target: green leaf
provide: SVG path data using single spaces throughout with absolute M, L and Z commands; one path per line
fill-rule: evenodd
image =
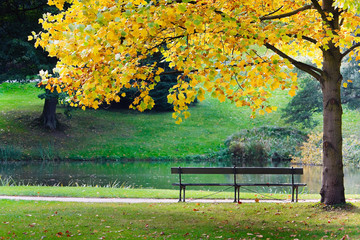
M 73 24 L 69 24 L 68 26 L 71 31 L 73 32 L 75 30 L 75 26 Z
M 187 7 L 183 4 L 182 4 L 178 5 L 178 7 L 179 11 L 184 13 L 185 11 L 186 13 Z
M 137 17 L 136 20 L 137 23 L 144 23 L 144 21 L 141 17 Z

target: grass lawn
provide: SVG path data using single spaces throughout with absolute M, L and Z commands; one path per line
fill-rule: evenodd
M 166 204 L 121 204 L 99 203 L 70 203 L 31 201 L 20 201 L 0 200 L 0 239 L 56 239 L 60 237 L 73 237 L 77 239 L 146 239 L 150 238 L 161 239 L 360 239 L 360 233 L 359 225 L 360 219 L 359 204 L 349 205 L 344 209 L 327 210 L 321 205 L 312 203 L 280 204 L 271 203 L 215 204 L 186 203 Z
M 210 97 L 196 106 L 191 108 L 191 117 L 180 125 L 175 124 L 175 120 L 171 116 L 173 112 L 157 113 L 152 112 L 146 113 L 140 113 L 133 110 L 77 110 L 73 111 L 71 120 L 65 118 L 62 107 L 58 107 L 59 119 L 65 126 L 64 131 L 48 132 L 35 126 L 33 122 L 42 113 L 43 101 L 36 97 L 41 91 L 35 88 L 34 84 L 2 83 L 0 87 L 0 141 L 4 144 L 11 147 L 13 151 L 20 150 L 26 159 L 105 159 L 115 159 L 182 158 L 214 153 L 223 147 L 225 141 L 228 136 L 240 130 L 267 125 L 284 125 L 279 111 L 250 119 L 250 110 L 246 108 L 238 108 L 229 102 L 221 103 L 217 100 Z M 284 106 L 290 97 L 287 92 L 283 91 L 276 94 L 276 98 L 273 99 L 277 106 Z
M 250 110 L 246 108 L 238 108 L 229 102 L 221 103 L 216 99 L 210 97 L 190 109 L 191 117 L 181 124 L 176 125 L 171 112 L 155 113 L 156 112 L 141 113 L 131 110 L 74 110 L 72 120 L 67 119 L 64 115 L 62 107 L 58 107 L 58 117 L 65 127 L 62 131 L 48 132 L 34 125 L 34 120 L 41 115 L 44 102 L 36 96 L 43 92 L 36 88 L 34 83 L 25 84 L 13 83 L 1 83 L 0 88 L 0 142 L 7 147 L 8 152 L 20 153 L 23 159 L 47 160 L 60 159 L 79 159 L 84 160 L 95 159 L 179 159 L 212 154 L 217 152 L 222 148 L 227 137 L 243 129 L 249 129 L 262 126 L 286 126 L 281 116 L 280 110 L 263 116 L 259 115 L 254 119 L 250 119 Z M 344 135 L 355 134 L 359 133 L 359 111 L 351 111 L 344 109 Z M 286 91 L 276 91 L 270 101 L 280 109 L 286 105 L 290 98 Z M 320 125 L 316 129 L 321 129 Z

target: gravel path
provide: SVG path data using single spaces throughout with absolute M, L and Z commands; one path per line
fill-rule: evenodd
M 41 201 L 48 201 L 69 202 L 73 202 L 96 203 L 177 203 L 179 199 L 161 199 L 139 198 L 88 198 L 66 197 L 44 197 L 22 196 L 0 196 L 0 199 L 15 200 Z M 187 199 L 186 202 L 214 203 L 230 203 L 234 201 L 231 199 Z M 259 202 L 266 202 L 283 203 L 292 202 L 289 200 L 260 199 Z M 319 199 L 314 199 L 312 200 L 299 200 L 299 202 L 319 202 Z M 255 203 L 255 200 L 241 200 L 242 203 Z M 354 201 L 353 199 L 349 201 Z

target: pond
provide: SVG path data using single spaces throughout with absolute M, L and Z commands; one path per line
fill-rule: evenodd
M 46 185 L 51 186 L 57 185 L 70 186 L 84 185 L 89 186 L 109 186 L 118 187 L 120 186 L 140 188 L 178 189 L 170 184 L 178 181 L 178 176 L 170 174 L 170 168 L 179 166 L 184 167 L 188 166 L 197 167 L 231 167 L 231 163 L 199 162 L 171 162 L 167 161 L 159 162 L 145 162 L 140 161 L 136 162 L 50 162 L 44 161 L 42 162 L 15 162 L 1 163 L 0 168 L 0 181 L 5 179 L 13 181 L 17 184 Z M 321 185 L 322 166 L 303 166 L 305 175 L 297 176 L 296 181 L 307 183 L 307 187 L 303 189 L 305 193 L 319 193 Z M 344 171 L 345 175 L 345 189 L 347 194 L 353 193 L 360 194 L 360 170 L 352 167 L 345 167 Z M 224 182 L 231 181 L 232 176 L 228 175 L 198 175 L 196 176 L 188 175 L 184 177 L 184 181 Z M 238 176 L 239 181 L 243 180 L 250 182 L 290 181 L 289 176 L 283 176 L 261 175 L 259 176 L 249 175 Z M 263 189 L 265 191 L 279 191 L 273 188 Z M 208 189 L 206 187 L 202 187 L 203 191 Z M 209 189 L 214 190 L 214 188 Z

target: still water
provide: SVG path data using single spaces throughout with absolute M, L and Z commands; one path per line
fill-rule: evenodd
M 231 167 L 231 163 L 195 162 L 164 162 L 32 162 L 0 163 L 0 180 L 11 179 L 17 184 L 46 185 L 52 186 L 55 185 L 71 186 L 82 185 L 93 186 L 97 185 L 102 186 L 129 186 L 137 188 L 177 189 L 170 184 L 178 181 L 178 176 L 170 174 L 170 167 Z M 304 170 L 304 175 L 296 177 L 296 182 L 302 182 L 307 184 L 303 191 L 309 193 L 319 193 L 321 185 L 322 166 L 303 166 Z M 353 167 L 347 167 L 344 169 L 345 177 L 345 190 L 347 194 L 354 193 L 360 194 L 360 170 Z M 255 182 L 274 182 L 278 181 L 287 182 L 291 180 L 288 176 L 261 175 L 262 176 L 248 175 L 238 175 L 238 181 Z M 232 176 L 228 175 L 186 175 L 183 182 L 189 181 L 218 182 L 232 182 Z M 269 188 L 267 191 L 278 191 L 273 188 Z M 203 191 L 208 188 L 202 187 Z

